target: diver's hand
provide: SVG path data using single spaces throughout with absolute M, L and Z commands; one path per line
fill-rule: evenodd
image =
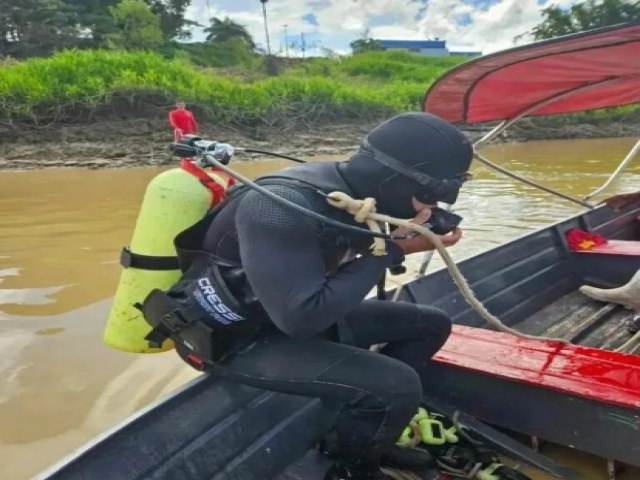
M 427 237 L 422 235 L 419 235 L 412 238 L 404 239 L 392 240 L 401 247 L 406 255 L 435 249 L 435 247 Z M 457 243 L 462 237 L 462 230 L 457 228 L 447 235 L 438 235 L 439 239 L 446 248 Z M 421 210 L 418 214 L 411 222 L 421 225 L 427 222 L 431 215 L 431 210 L 428 208 Z M 414 231 L 404 227 L 399 227 L 392 233 L 397 236 L 406 236 Z

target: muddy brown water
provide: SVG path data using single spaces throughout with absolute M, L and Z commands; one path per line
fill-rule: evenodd
M 20 480 L 32 476 L 119 421 L 196 376 L 172 354 L 136 355 L 108 349 L 100 338 L 120 273 L 118 262 L 120 248 L 129 241 L 146 184 L 161 169 L 141 168 L 122 170 L 56 169 L 26 172 L 12 171 L 0 172 L 0 480 Z M 458 260 L 580 211 L 580 207 L 513 181 L 476 164 L 475 179 L 466 186 L 455 211 L 464 217 L 464 239 L 450 251 Z M 519 173 L 573 195 L 581 195 L 600 185 L 634 141 L 633 139 L 553 141 L 489 146 L 485 154 Z M 544 451 L 583 470 L 585 480 L 598 480 L 606 478 L 602 459 L 549 445 Z M 285 161 L 265 160 L 234 164 L 240 172 L 254 177 L 289 164 Z M 640 161 L 610 191 L 614 192 L 640 190 Z M 410 272 L 403 279 L 412 278 L 423 256 L 417 255 L 410 259 Z M 620 479 L 640 479 L 640 470 L 630 468 Z M 442 266 L 436 257 L 429 268 Z M 543 474 L 531 474 L 536 479 L 545 479 Z

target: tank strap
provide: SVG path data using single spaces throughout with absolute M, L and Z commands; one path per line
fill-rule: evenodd
M 144 270 L 159 271 L 179 270 L 180 268 L 179 261 L 177 256 L 153 256 L 140 254 L 132 252 L 128 246 L 125 246 L 121 252 L 120 263 L 124 268 L 132 268 Z
M 180 166 L 182 169 L 198 178 L 202 184 L 212 192 L 212 200 L 211 205 L 213 206 L 224 200 L 226 196 L 225 188 L 220 184 L 206 172 L 191 161 L 187 159 L 183 159 Z M 230 177 L 227 184 L 228 187 L 235 185 L 235 178 Z M 213 173 L 221 170 L 215 167 L 211 169 Z
M 163 342 L 177 333 L 181 330 L 193 324 L 202 318 L 201 312 L 184 306 L 179 304 L 164 292 L 158 289 L 153 289 L 145 299 L 142 304 L 136 304 L 135 307 L 142 311 L 144 318 L 151 326 L 153 330 L 144 338 L 149 342 L 149 346 L 153 348 L 160 348 Z

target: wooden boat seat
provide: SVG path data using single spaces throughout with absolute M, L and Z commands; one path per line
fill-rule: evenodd
M 609 240 L 607 244 L 595 246 L 587 250 L 577 251 L 577 253 L 594 254 L 617 255 L 636 256 L 640 256 L 640 241 L 616 240 Z
M 463 369 L 513 382 L 521 383 L 562 392 L 574 396 L 636 409 L 640 406 L 640 357 L 570 344 L 563 344 L 555 342 L 524 339 L 505 333 L 458 325 L 454 325 L 452 335 L 442 349 L 433 358 L 451 367 Z
M 640 256 L 640 240 L 621 240 L 609 239 L 606 244 L 594 246 L 586 250 L 572 250 L 576 253 L 599 254 L 612 255 L 637 256 Z M 634 220 L 640 224 L 640 216 L 636 216 Z
M 638 449 L 630 447 L 638 445 L 640 418 L 640 356 L 619 353 L 551 341 L 530 340 L 499 332 L 464 326 L 454 326 L 454 332 L 441 351 L 437 353 L 427 375 L 422 376 L 424 390 L 488 423 L 615 460 L 640 467 Z

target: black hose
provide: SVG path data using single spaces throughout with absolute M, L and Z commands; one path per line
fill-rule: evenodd
M 286 155 L 277 153 L 260 150 L 252 149 L 243 149 L 244 152 L 250 153 L 254 153 L 277 157 L 290 160 L 299 163 L 307 163 L 307 161 Z
M 332 219 L 296 204 L 273 193 L 234 171 L 220 162 L 211 153 L 204 153 L 204 157 L 215 166 L 249 187 L 259 192 L 277 202 L 287 207 L 295 210 L 318 220 L 324 223 L 357 233 L 385 239 L 398 239 L 404 237 L 393 237 L 389 234 L 374 232 L 370 230 L 354 226 L 338 221 Z M 271 154 L 271 152 L 260 152 L 262 153 Z

